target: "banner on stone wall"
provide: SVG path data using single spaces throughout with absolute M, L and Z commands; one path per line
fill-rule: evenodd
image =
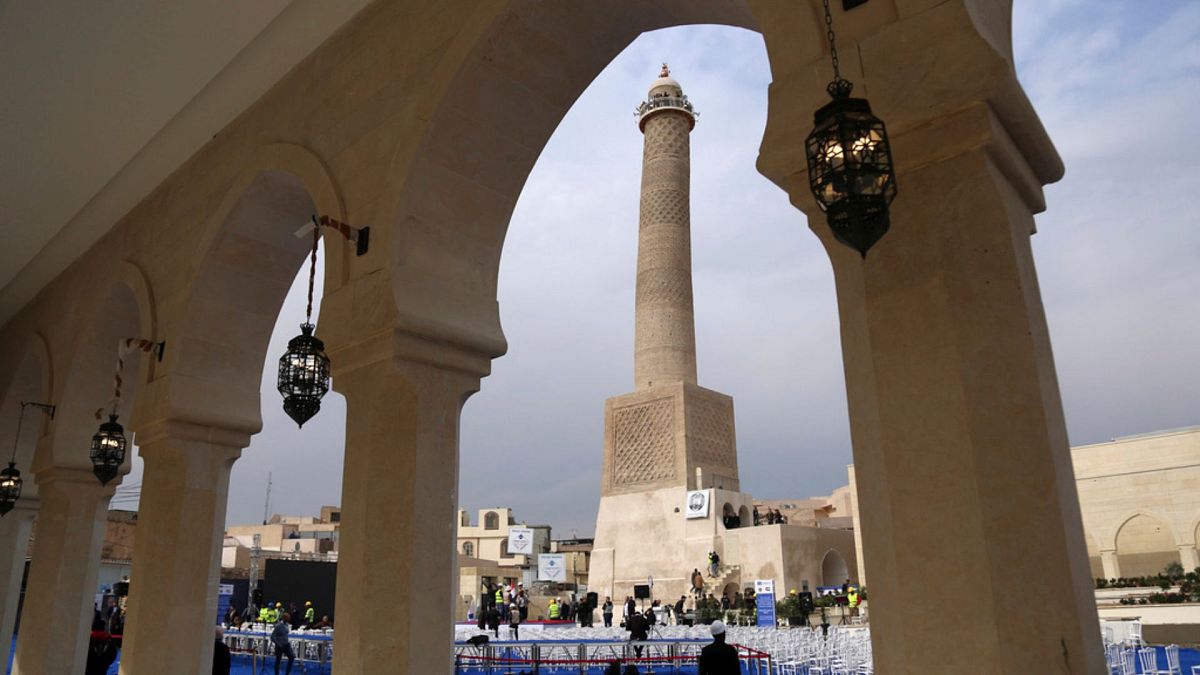
M 685 509 L 686 519 L 694 519 L 707 518 L 709 514 L 710 491 L 706 490 L 700 490 L 696 491 L 690 491 L 687 493 Z
M 545 581 L 564 582 L 566 579 L 565 562 L 565 555 L 560 553 L 554 554 L 542 553 L 538 558 L 538 581 Z
M 508 551 L 510 555 L 527 555 L 532 553 L 533 545 L 533 529 L 524 527 L 510 527 L 508 538 Z

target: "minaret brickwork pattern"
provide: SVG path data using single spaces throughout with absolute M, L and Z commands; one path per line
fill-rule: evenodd
M 641 113 L 640 125 L 644 134 L 636 289 L 635 348 L 635 388 L 639 390 L 673 382 L 697 383 L 690 238 L 690 132 L 696 120 L 690 105 L 665 67 Z

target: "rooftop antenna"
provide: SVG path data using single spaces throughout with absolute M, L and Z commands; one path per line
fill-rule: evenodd
M 262 523 L 264 526 L 268 523 L 270 504 L 270 496 L 272 481 L 272 473 L 269 471 L 268 478 L 268 482 L 266 490 L 266 496 L 264 508 L 264 515 Z

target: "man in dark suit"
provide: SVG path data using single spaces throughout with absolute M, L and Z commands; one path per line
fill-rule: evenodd
M 737 651 L 733 646 L 726 644 L 726 627 L 722 621 L 718 620 L 711 625 L 711 632 L 713 636 L 713 643 L 702 648 L 698 661 L 699 666 L 698 675 L 739 675 L 741 671 Z
M 649 623 L 642 614 L 635 611 L 626 620 L 626 628 L 630 633 L 630 641 L 644 641 L 648 639 L 648 635 Z M 644 645 L 635 645 L 634 649 L 637 657 L 641 658 Z

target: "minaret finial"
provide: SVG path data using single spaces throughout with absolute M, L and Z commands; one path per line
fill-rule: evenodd
M 660 73 L 660 77 L 667 77 L 671 74 L 667 63 L 663 61 L 662 67 Z

